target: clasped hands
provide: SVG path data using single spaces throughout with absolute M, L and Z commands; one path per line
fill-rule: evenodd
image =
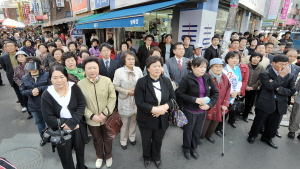
M 153 107 L 151 111 L 153 117 L 159 117 L 160 115 L 164 115 L 167 111 L 168 113 L 169 105 L 167 104 L 163 104 L 165 105 L 155 106 Z
M 210 107 L 206 104 L 206 100 L 201 98 L 197 98 L 196 101 L 197 104 L 199 104 L 199 108 L 203 110 L 208 110 Z
M 38 88 L 34 88 L 33 90 L 32 88 L 32 95 L 34 96 L 38 96 L 39 95 L 39 91 Z
M 72 130 L 69 126 L 66 126 L 68 125 L 64 123 L 64 124 L 60 126 L 65 130 Z M 79 128 L 79 127 L 78 123 L 75 128 L 73 130 L 75 130 Z
M 95 114 L 92 119 L 93 121 L 97 123 L 100 123 L 107 117 L 101 113 L 98 115 Z

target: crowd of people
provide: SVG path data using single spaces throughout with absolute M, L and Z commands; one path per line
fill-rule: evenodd
M 277 130 L 289 104 L 294 103 L 290 123 L 288 137 L 292 139 L 299 128 L 300 118 L 299 108 L 300 102 L 300 93 L 293 98 L 295 92 L 300 90 L 300 81 L 298 81 L 300 58 L 297 50 L 293 48 L 293 41 L 290 37 L 291 32 L 286 32 L 283 38 L 278 41 L 278 34 L 271 34 L 265 35 L 256 31 L 252 34 L 245 32 L 244 34 L 233 32 L 231 38 L 231 43 L 227 51 L 221 48 L 219 34 L 211 37 L 211 43 L 204 51 L 204 46 L 198 43 L 191 45 L 192 37 L 188 35 L 182 36 L 182 42 L 172 43 L 172 34 L 163 34 L 161 43 L 154 43 L 153 35 L 147 35 L 144 39 L 144 44 L 137 49 L 132 48 L 132 40 L 128 39 L 120 44 L 120 52 L 116 52 L 109 43 L 100 43 L 98 38 L 94 33 L 91 39 L 91 47 L 85 46 L 80 38 L 75 42 L 71 41 L 68 35 L 62 37 L 57 33 L 53 36 L 44 32 L 39 35 L 14 30 L 13 32 L 2 32 L 0 61 L 1 67 L 6 73 L 10 85 L 14 90 L 23 112 L 28 112 L 28 120 L 33 117 L 41 138 L 40 145 L 44 146 L 47 142 L 42 136 L 43 131 L 47 126 L 54 130 L 62 129 L 71 133 L 71 139 L 67 140 L 65 146 L 56 147 L 64 169 L 86 168 L 84 161 L 84 148 L 88 141 L 87 128 L 91 133 L 95 150 L 95 168 L 100 168 L 104 160 L 108 168 L 113 165 L 112 142 L 104 125 L 108 116 L 117 109 L 121 117 L 123 124 L 120 131 L 120 147 L 126 151 L 128 142 L 132 145 L 136 145 L 136 127 L 139 128 L 143 150 L 144 165 L 147 169 L 153 160 L 158 169 L 162 165 L 161 152 L 163 139 L 169 125 L 169 111 L 174 108 L 174 101 L 178 104 L 187 119 L 188 123 L 182 127 L 183 133 L 183 156 L 189 161 L 191 157 L 199 159 L 197 148 L 205 139 L 215 144 L 214 133 L 222 138 L 223 130 L 223 115 L 233 129 L 237 127 L 235 121 L 239 118 L 248 123 L 248 115 L 256 113 L 247 140 L 251 145 L 255 142 L 255 138 L 261 133 L 261 141 L 276 149 L 279 147 L 271 140 L 276 136 L 281 137 Z M 237 102 L 244 102 L 245 108 L 241 111 L 234 111 L 231 106 Z M 77 165 L 73 163 L 72 154 L 75 149 Z M 0 86 L 4 86 L 0 73 Z

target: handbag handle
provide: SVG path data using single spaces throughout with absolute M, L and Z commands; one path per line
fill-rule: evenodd
M 58 123 L 58 127 L 61 137 L 63 137 L 63 134 L 61 128 L 61 121 L 58 117 L 57 121 Z
M 179 109 L 179 107 L 177 103 L 174 99 L 171 99 L 173 106 L 172 110 L 173 109 L 175 109 L 175 110 Z

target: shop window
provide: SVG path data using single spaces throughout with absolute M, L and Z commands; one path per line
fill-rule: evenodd
M 229 13 L 229 10 L 224 9 L 220 8 L 218 10 L 216 24 L 215 30 L 216 34 L 223 35 L 225 30 L 228 17 Z

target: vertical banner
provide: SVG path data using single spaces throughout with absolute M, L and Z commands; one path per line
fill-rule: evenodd
M 5 8 L 5 18 L 9 18 L 9 13 L 8 8 Z
M 30 7 L 29 4 L 24 4 L 22 8 L 23 12 L 23 16 L 25 25 L 28 25 L 30 21 L 29 18 L 30 11 Z
M 20 2 L 16 3 L 18 4 L 18 8 L 20 19 L 20 21 L 24 21 L 23 13 L 22 8 Z
M 270 19 L 274 19 L 275 20 L 277 18 L 278 12 L 280 6 L 281 0 L 271 0 L 270 6 L 269 8 L 268 17 L 266 18 Z
M 49 8 L 50 4 L 49 6 L 49 0 L 41 0 L 41 1 L 43 12 L 47 12 L 45 13 L 50 12 L 50 6 Z
M 32 4 L 34 15 L 39 15 L 38 4 L 37 5 L 37 0 L 32 0 L 31 2 Z
M 30 25 L 31 24 L 37 23 L 36 22 L 35 15 L 33 14 L 29 14 Z
M 280 20 L 286 20 L 287 18 L 289 8 L 291 1 L 292 0 L 285 0 L 283 6 L 281 15 Z

